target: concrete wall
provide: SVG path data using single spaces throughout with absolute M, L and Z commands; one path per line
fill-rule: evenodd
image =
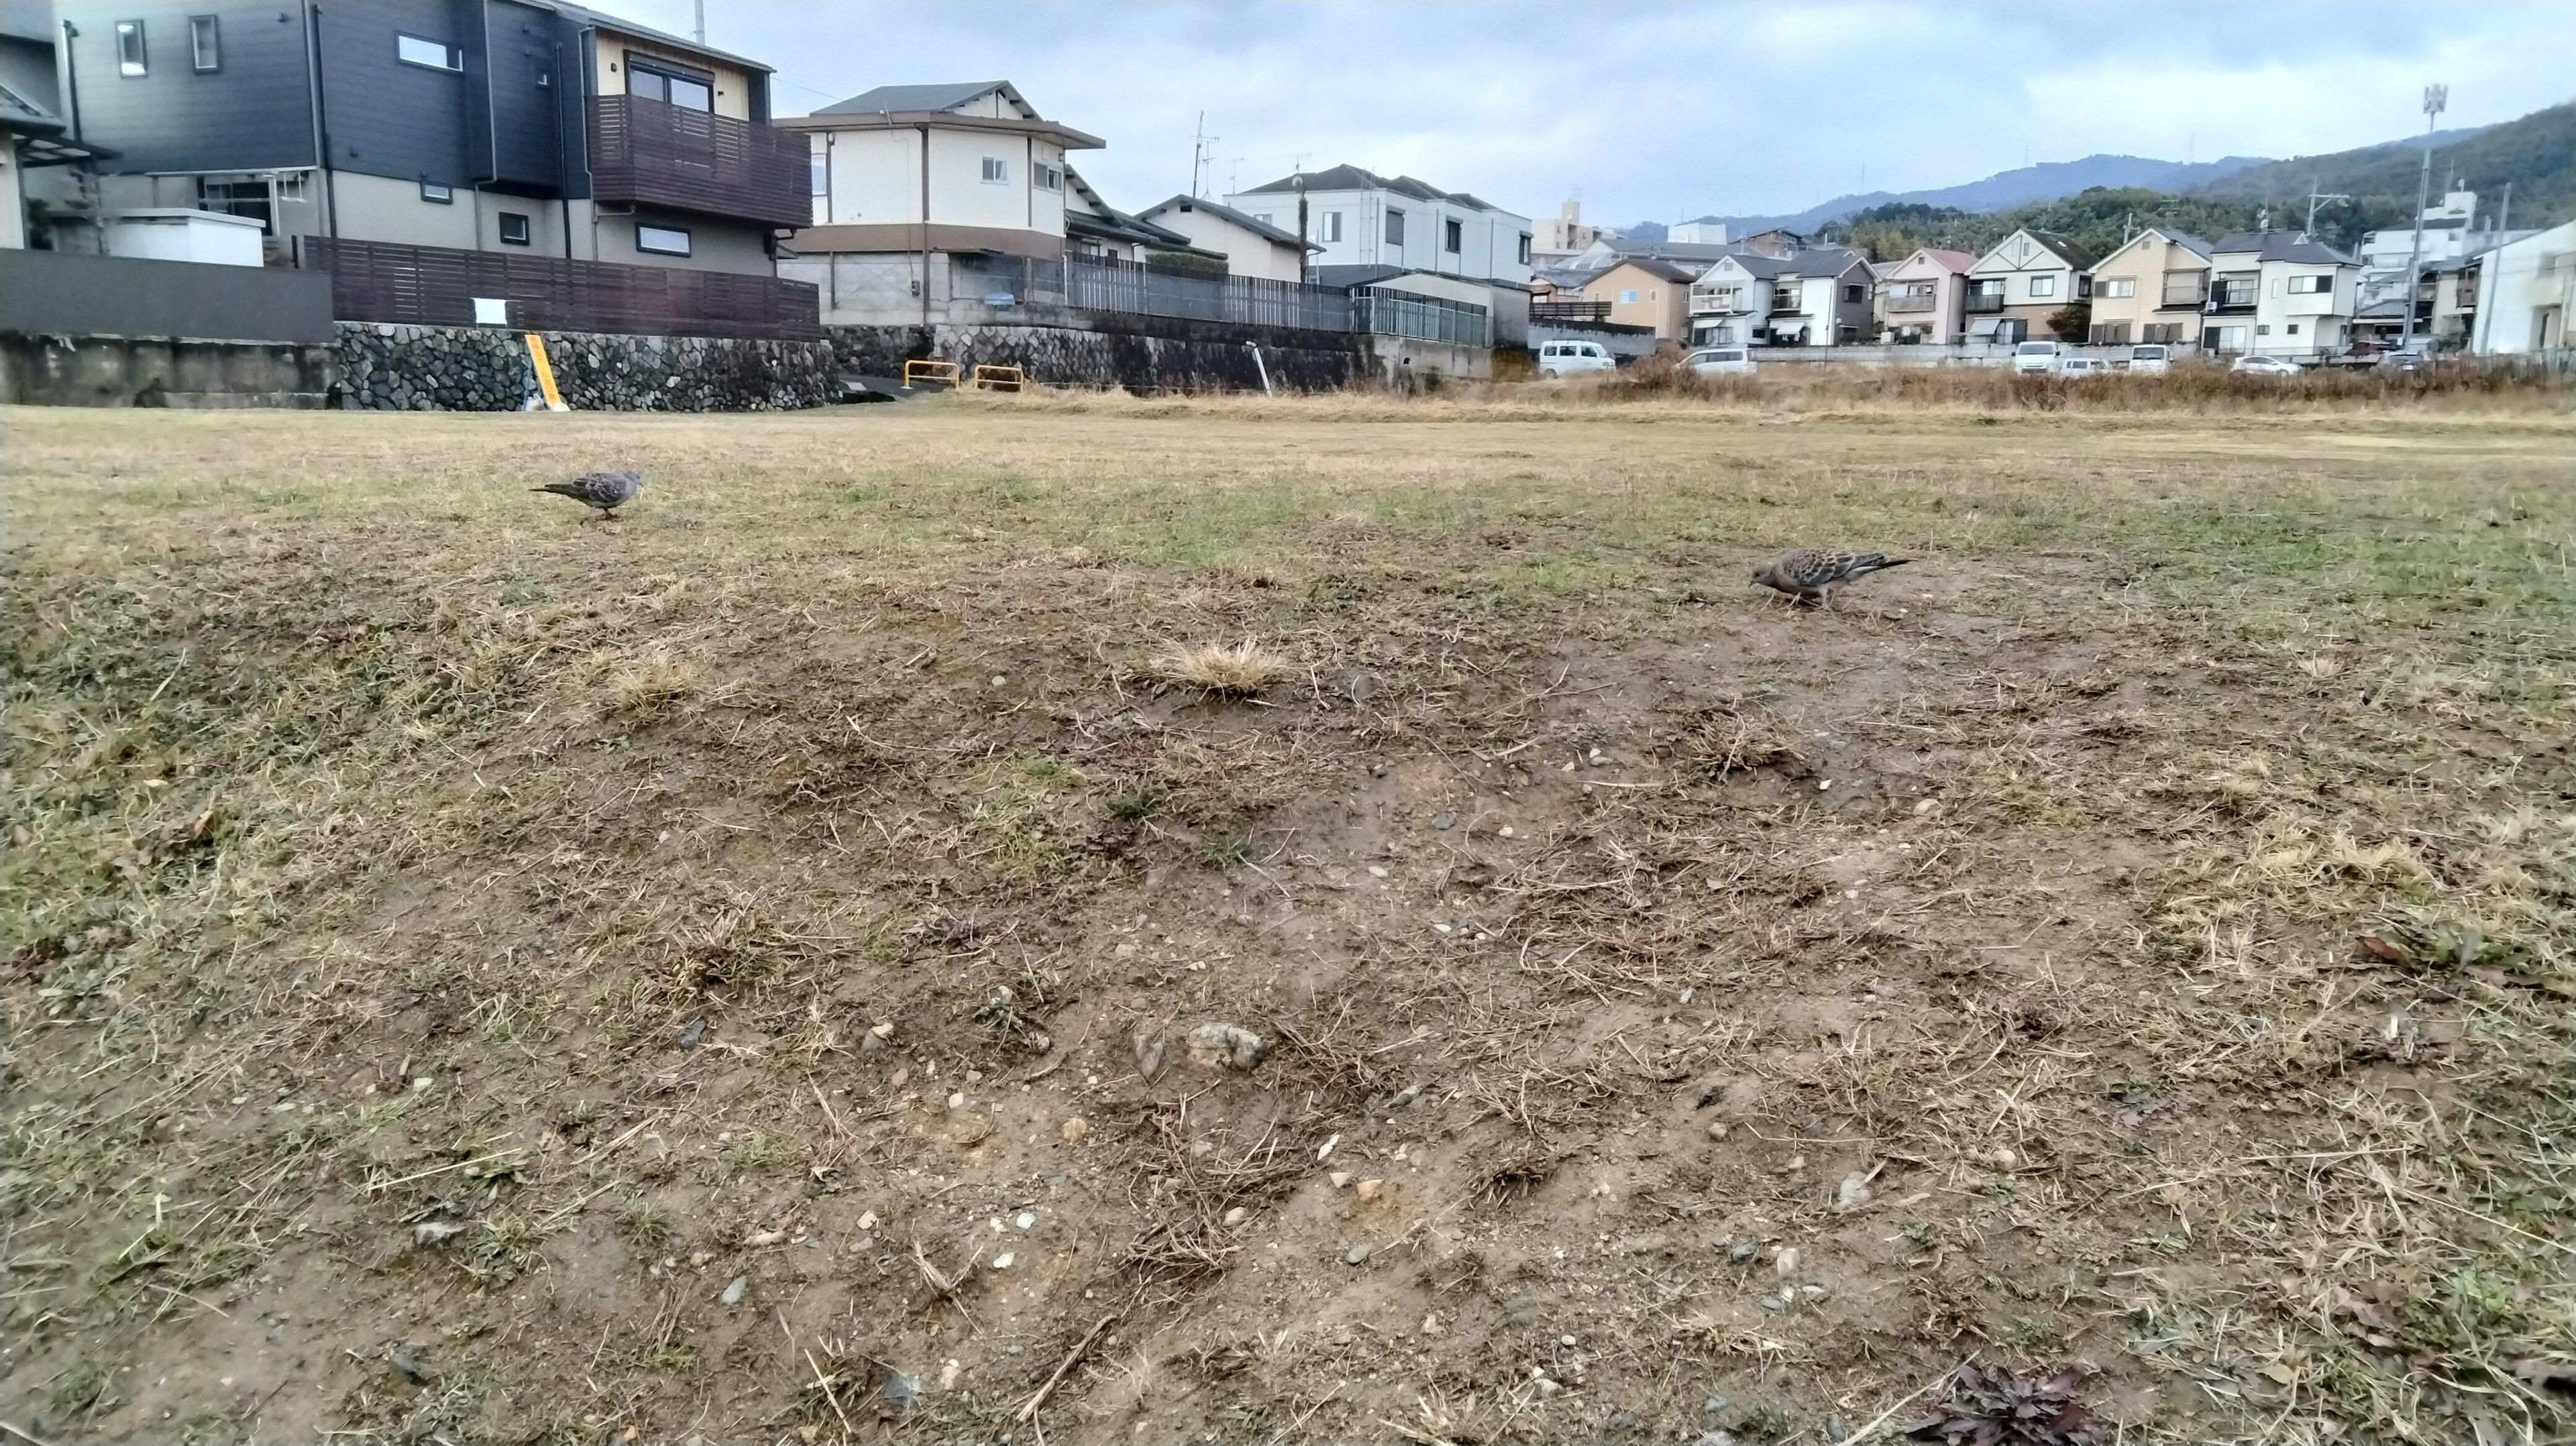
M 898 377 L 906 359 L 957 361 L 970 372 L 976 364 L 1020 366 L 1036 384 L 1120 388 L 1143 394 L 1160 391 L 1260 391 L 1265 369 L 1272 388 L 1281 391 L 1331 390 L 1370 379 L 1377 371 L 1363 335 L 1242 326 L 1153 317 L 1100 315 L 1091 327 L 1003 325 L 933 326 L 833 326 L 828 329 L 841 370 L 856 375 Z
M 317 272 L 96 256 L 53 251 L 0 250 L 0 332 L 86 336 L 168 337 L 217 340 L 327 342 L 333 337 L 330 276 Z
M 75 406 L 316 407 L 323 405 L 337 378 L 337 358 L 329 345 L 179 340 L 167 338 L 81 337 L 0 332 L 0 404 Z

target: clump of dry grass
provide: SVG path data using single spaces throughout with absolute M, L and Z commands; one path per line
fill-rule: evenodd
M 1289 665 L 1286 659 L 1252 638 L 1233 644 L 1200 644 L 1177 646 L 1159 655 L 1153 663 L 1153 674 L 1165 681 L 1222 696 L 1244 697 L 1254 695 L 1287 673 Z

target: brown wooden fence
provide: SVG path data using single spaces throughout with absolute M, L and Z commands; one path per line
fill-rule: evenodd
M 770 277 L 304 236 L 300 240 L 300 265 L 332 275 L 333 316 L 346 321 L 452 326 L 475 325 L 477 297 L 505 300 L 508 325 L 519 329 L 805 340 L 822 338 L 817 287 Z
M 644 97 L 613 95 L 591 99 L 592 195 L 602 202 L 659 205 L 766 222 L 775 227 L 803 227 L 813 222 L 809 141 L 804 135 L 711 114 Z

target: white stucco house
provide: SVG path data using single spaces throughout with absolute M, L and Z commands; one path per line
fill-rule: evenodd
M 808 137 L 814 190 L 812 223 L 789 242 L 795 258 L 778 263 L 782 278 L 813 281 L 821 290 L 826 323 L 929 324 L 952 291 L 950 274 L 960 256 L 1060 261 L 1066 249 L 1069 152 L 1104 147 L 1102 139 L 1040 116 L 1009 81 L 880 86 L 802 117 L 779 118 L 773 124 Z
M 1135 213 L 1137 218 L 1186 237 L 1194 246 L 1226 256 L 1229 274 L 1290 282 L 1305 280 L 1309 248 L 1292 231 L 1204 197 L 1178 195 Z
M 1868 260 L 1859 252 L 1839 247 L 1810 247 L 1779 257 L 1747 250 L 1725 255 L 1711 263 L 1689 290 L 1691 345 L 1751 345 L 1818 347 L 1860 344 L 1868 339 L 1875 279 Z
M 2477 313 L 2471 340 L 2472 350 L 2483 355 L 2522 355 L 2565 350 L 2569 345 L 2568 318 L 2576 312 L 2576 222 L 2568 222 L 2498 246 L 2479 258 Z
M 2357 305 L 2358 261 L 2329 246 L 2294 232 L 2233 233 L 2213 243 L 2202 344 L 2212 351 L 2227 354 L 2249 353 L 2311 360 L 2344 352 Z
M 1385 266 L 1525 286 L 1532 280 L 1534 231 L 1530 218 L 1503 210 L 1470 194 L 1445 192 L 1411 177 L 1388 178 L 1350 164 L 1295 174 L 1223 198 L 1228 207 L 1295 234 L 1302 195 L 1306 219 L 1304 238 L 1316 248 L 1315 264 Z

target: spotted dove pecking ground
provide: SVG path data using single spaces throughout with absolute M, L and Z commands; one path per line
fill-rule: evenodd
M 1841 553 L 1818 548 L 1798 548 L 1784 553 L 1753 573 L 1751 583 L 1773 589 L 1806 604 L 1828 607 L 1832 588 L 1838 585 L 1881 570 L 1903 565 L 1912 559 L 1892 559 L 1881 553 Z
M 613 520 L 616 509 L 634 500 L 644 486 L 644 478 L 638 470 L 591 472 L 567 481 L 550 483 L 531 490 L 565 496 L 581 502 L 593 509 L 597 518 Z

